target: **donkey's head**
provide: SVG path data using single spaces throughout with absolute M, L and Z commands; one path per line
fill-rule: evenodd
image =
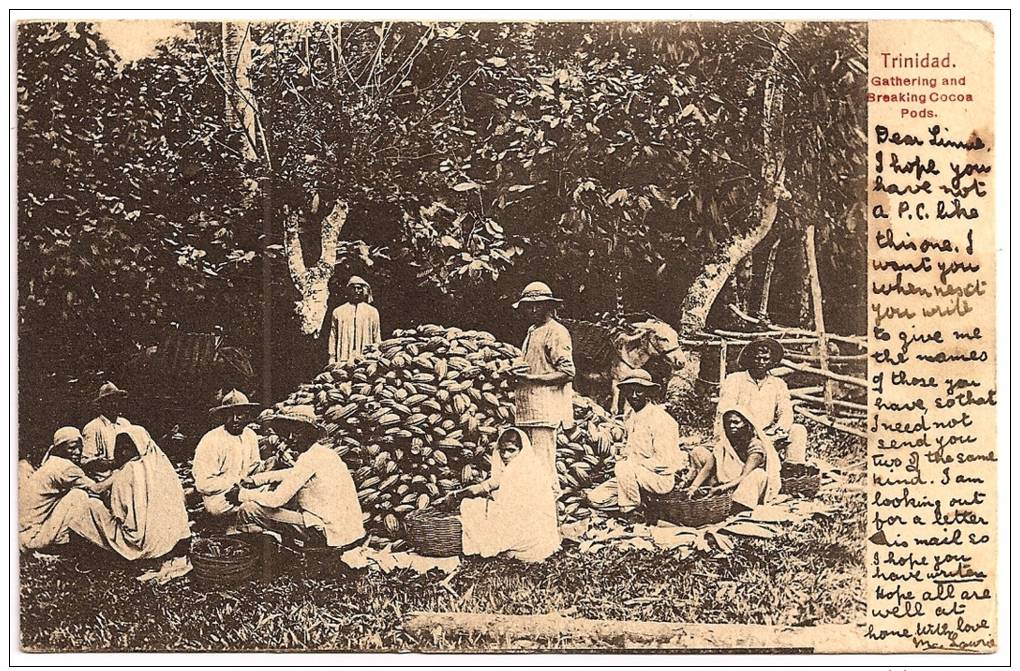
M 650 358 L 659 357 L 664 357 L 675 367 L 680 364 L 680 347 L 678 333 L 670 326 L 664 322 L 657 320 L 649 320 L 632 325 L 641 335 L 641 341 L 644 351 Z

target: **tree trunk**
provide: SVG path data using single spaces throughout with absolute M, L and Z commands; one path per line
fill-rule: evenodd
M 783 61 L 782 54 L 788 46 L 791 33 L 797 28 L 796 24 L 787 22 L 775 47 L 765 77 L 763 103 L 762 182 L 763 186 L 751 211 L 756 220 L 748 231 L 731 239 L 718 248 L 706 264 L 702 272 L 693 282 L 680 308 L 680 337 L 692 337 L 705 329 L 708 316 L 718 295 L 738 266 L 770 232 L 775 221 L 780 198 L 786 197 L 783 174 L 784 153 L 781 139 L 784 89 L 780 66 Z M 670 383 L 670 396 L 688 394 L 693 390 L 700 370 L 701 356 L 699 351 L 689 350 Z
M 255 162 L 259 159 L 258 143 L 259 137 L 253 94 L 249 72 L 253 56 L 253 44 L 247 23 L 222 22 L 222 52 L 225 68 L 224 77 L 226 89 L 225 96 L 225 119 L 229 125 L 239 127 L 245 132 L 241 150 L 246 161 Z
M 323 324 L 329 298 L 329 285 L 336 261 L 339 237 L 348 215 L 348 203 L 339 200 L 321 224 L 321 252 L 318 261 L 311 267 L 306 267 L 300 237 L 301 214 L 297 212 L 287 212 L 284 223 L 285 227 L 284 245 L 289 271 L 295 287 L 301 295 L 301 299 L 295 303 L 295 311 L 299 318 L 301 330 L 305 335 L 318 336 Z

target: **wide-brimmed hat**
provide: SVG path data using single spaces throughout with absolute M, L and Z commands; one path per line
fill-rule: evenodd
M 300 405 L 285 408 L 265 418 L 263 421 L 271 426 L 276 426 L 289 424 L 294 425 L 300 425 L 316 431 L 322 430 L 312 405 Z
M 784 353 L 784 349 L 782 345 L 774 339 L 766 337 L 757 339 L 751 342 L 742 349 L 738 357 L 738 364 L 740 368 L 745 370 L 750 367 L 750 360 L 753 354 L 760 348 L 764 348 L 768 350 L 770 360 L 767 368 L 772 369 L 782 360 Z
M 646 371 L 639 368 L 631 370 L 627 377 L 617 383 L 618 387 L 622 387 L 628 385 L 649 388 L 658 388 L 660 385 L 654 382 L 650 374 Z
M 83 442 L 83 434 L 75 427 L 63 427 L 55 431 L 50 449 L 76 441 Z
M 213 415 L 223 411 L 244 411 L 253 412 L 260 407 L 257 403 L 250 402 L 246 395 L 236 389 L 232 389 L 223 396 L 219 405 L 210 409 L 210 414 Z
M 128 396 L 127 392 L 118 388 L 114 383 L 107 381 L 100 387 L 98 395 L 92 401 L 97 403 L 102 400 L 111 397 L 124 398 Z
M 519 299 L 512 305 L 515 309 L 519 307 L 521 303 L 540 302 L 550 302 L 561 303 L 562 299 L 555 297 L 550 287 L 545 283 L 536 281 L 528 284 L 523 290 Z

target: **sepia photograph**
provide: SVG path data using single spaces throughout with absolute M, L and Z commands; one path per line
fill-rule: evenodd
M 14 28 L 16 65 L 17 521 L 17 643 L 23 652 L 534 652 L 627 651 L 812 653 L 853 649 L 869 613 L 870 543 L 895 546 L 894 533 L 869 527 L 869 332 L 869 40 L 869 23 L 844 21 L 321 21 L 22 20 Z

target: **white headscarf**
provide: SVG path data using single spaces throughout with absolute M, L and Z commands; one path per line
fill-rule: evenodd
M 741 408 L 732 405 L 723 408 L 718 416 L 723 419 L 727 413 L 734 412 L 741 416 L 751 429 L 752 433 L 751 443 L 756 441 L 760 443 L 765 453 L 766 488 L 763 501 L 767 502 L 778 495 L 781 485 L 780 472 L 781 464 L 772 442 L 764 433 L 749 417 L 749 413 Z M 743 471 L 745 463 L 740 457 L 723 430 L 713 449 L 713 454 L 716 465 L 716 478 L 721 483 L 727 483 L 739 478 Z
M 158 557 L 167 553 L 181 540 L 191 535 L 182 485 L 170 461 L 143 427 L 132 425 L 118 431 L 117 436 L 124 434 L 132 440 L 139 454 L 139 459 L 128 462 L 124 467 L 132 474 L 128 485 L 112 487 L 110 505 L 114 516 L 120 519 L 124 540 L 140 554 L 136 558 Z
M 346 286 L 349 288 L 356 285 L 361 285 L 367 287 L 367 294 L 365 302 L 371 305 L 374 301 L 372 291 L 370 284 L 359 276 L 352 276 L 348 281 Z
M 477 498 L 463 501 L 461 507 L 465 553 L 491 557 L 504 551 L 523 561 L 542 561 L 556 551 L 560 544 L 556 512 L 556 499 L 548 480 L 547 468 L 534 451 L 531 442 L 522 430 L 513 427 L 505 430 L 500 438 L 510 431 L 520 438 L 521 450 L 508 464 L 504 464 L 499 452 L 497 439 L 491 458 L 492 472 L 491 477 L 498 485 L 490 500 Z

